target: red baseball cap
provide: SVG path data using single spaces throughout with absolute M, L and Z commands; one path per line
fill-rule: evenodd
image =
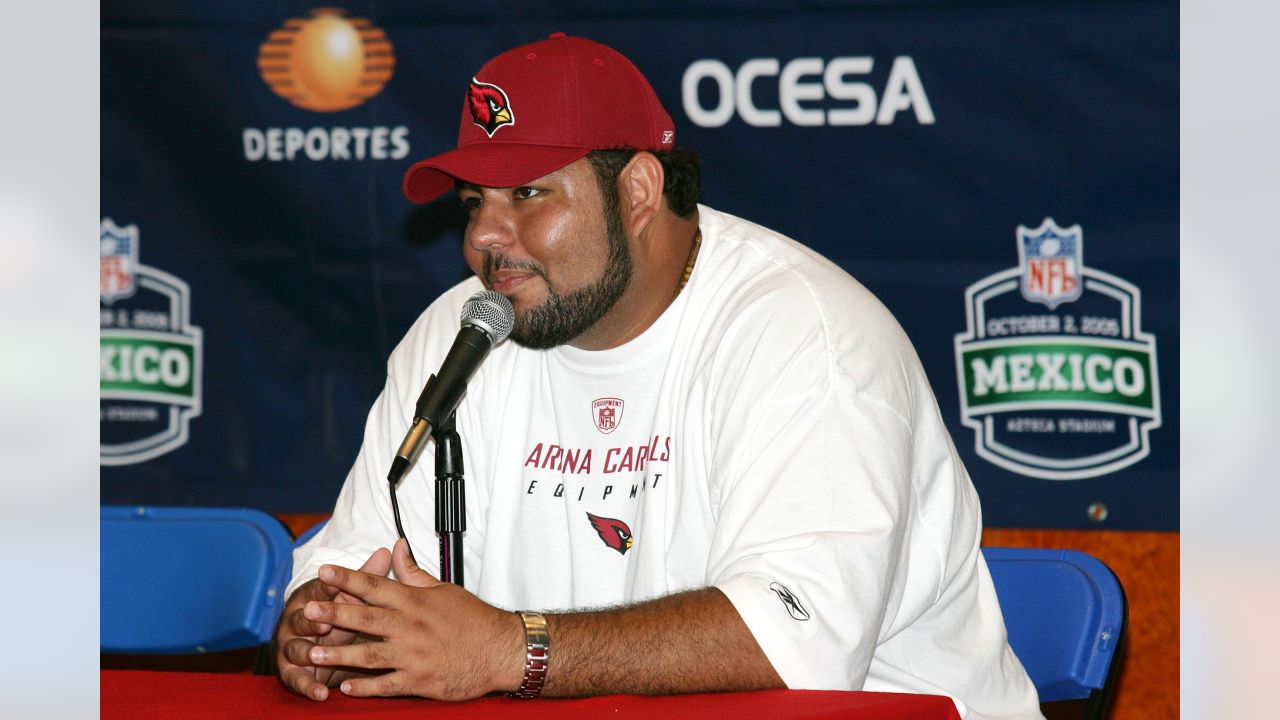
M 645 77 L 627 58 L 604 44 L 555 32 L 548 39 L 514 48 L 494 57 L 475 74 L 464 99 L 456 149 L 417 162 L 406 173 L 403 186 L 407 198 L 414 203 L 426 203 L 452 189 L 457 179 L 485 187 L 515 187 L 557 170 L 598 149 L 625 148 L 659 151 L 674 148 L 674 124 Z

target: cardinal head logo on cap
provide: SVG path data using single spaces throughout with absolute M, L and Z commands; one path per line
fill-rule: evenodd
M 500 87 L 473 79 L 468 87 L 468 107 L 475 124 L 485 130 L 489 137 L 493 137 L 494 133 L 501 127 L 514 124 L 514 117 L 507 94 Z

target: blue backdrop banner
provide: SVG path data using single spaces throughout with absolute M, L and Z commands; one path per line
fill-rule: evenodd
M 467 81 L 489 56 L 560 30 L 619 48 L 648 76 L 677 125 L 677 144 L 702 153 L 705 203 L 789 234 L 841 265 L 884 300 L 916 345 L 952 434 L 981 495 L 988 526 L 1179 528 L 1178 6 L 1170 2 L 816 2 L 739 2 L 660 2 L 616 12 L 592 3 L 502 3 L 351 2 L 340 8 L 301 2 L 106 2 L 101 11 L 101 498 L 107 504 L 245 505 L 281 512 L 328 512 L 357 450 L 367 410 L 383 384 L 389 351 L 429 302 L 468 273 L 460 254 L 463 212 L 454 198 L 414 207 L 401 194 L 402 175 L 412 162 L 453 146 Z

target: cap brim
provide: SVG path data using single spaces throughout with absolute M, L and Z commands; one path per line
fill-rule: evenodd
M 460 180 L 483 187 L 514 187 L 551 173 L 587 155 L 591 150 L 582 148 L 503 143 L 485 143 L 458 148 L 416 163 L 405 174 L 403 185 L 405 195 L 411 202 L 421 204 L 433 200 L 454 188 L 455 181 Z

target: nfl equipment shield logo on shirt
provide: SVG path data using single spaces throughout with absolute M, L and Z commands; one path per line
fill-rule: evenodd
M 1050 218 L 1046 218 L 1040 226 L 1032 230 L 1022 226 L 1017 227 L 1018 246 L 1021 274 L 1020 284 L 1023 297 L 1029 302 L 1041 302 L 1052 310 L 1062 303 L 1074 301 L 1080 298 L 1082 293 L 1082 229 L 1078 224 L 1066 229 L 1061 228 Z
M 103 303 L 111 304 L 118 299 L 132 296 L 136 290 L 135 270 L 138 264 L 139 251 L 138 246 L 138 227 L 132 224 L 120 229 L 110 218 L 104 218 L 101 223 L 100 240 L 100 296 Z
M 596 426 L 601 433 L 608 434 L 614 431 L 621 422 L 625 402 L 618 398 L 600 398 L 592 401 L 592 415 Z

